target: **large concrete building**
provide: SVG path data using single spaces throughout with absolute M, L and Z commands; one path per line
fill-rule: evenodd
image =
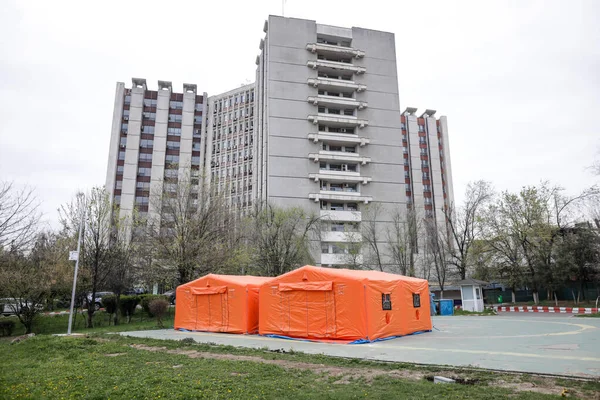
M 198 95 L 196 85 L 184 83 L 183 92 L 178 93 L 173 91 L 171 82 L 158 81 L 158 90 L 148 90 L 145 79 L 133 78 L 131 88 L 126 88 L 123 82 L 117 82 L 113 114 L 113 119 L 106 180 L 106 187 L 114 203 L 118 204 L 120 209 L 120 217 L 131 217 L 135 208 L 142 217 L 152 217 L 159 214 L 158 204 L 150 201 L 150 194 L 163 190 L 174 190 L 178 180 L 183 177 L 199 177 L 202 154 L 201 139 L 204 127 L 203 118 L 206 113 L 206 93 Z
M 270 16 L 264 24 L 257 63 L 256 82 L 218 95 L 196 94 L 196 85 L 184 85 L 183 93 L 174 93 L 169 82 L 158 81 L 158 91 L 148 90 L 145 80 L 134 79 L 130 90 L 118 82 L 106 185 L 124 215 L 131 214 L 135 206 L 142 213 L 159 213 L 148 202 L 149 190 L 170 190 L 177 178 L 189 173 L 195 181 L 199 177 L 225 195 L 232 206 L 242 211 L 266 202 L 285 207 L 300 207 L 324 220 L 320 234 L 314 236 L 312 249 L 316 264 L 338 266 L 359 263 L 371 263 L 375 244 L 379 263 L 385 267 L 390 262 L 387 235 L 393 212 L 415 209 L 425 217 L 444 223 L 441 209 L 452 202 L 452 183 L 446 117 L 436 120 L 430 109 L 417 119 L 413 108 L 400 112 L 395 40 L 393 33 L 357 28 L 344 28 L 319 24 L 314 21 Z M 360 237 L 357 233 L 361 225 L 372 227 L 372 243 L 363 245 L 358 258 L 350 250 Z
M 394 34 L 360 28 L 343 28 L 318 24 L 314 21 L 270 16 L 264 25 L 265 37 L 260 43 L 261 53 L 257 59 L 257 138 L 256 143 L 257 167 L 255 195 L 257 199 L 284 206 L 299 206 L 331 222 L 320 237 L 321 245 L 316 253 L 316 262 L 325 265 L 343 265 L 348 263 L 347 247 L 342 243 L 353 241 L 356 235 L 346 234 L 365 218 L 376 218 L 378 244 L 386 254 L 385 224 L 390 221 L 389 211 L 395 208 L 407 208 L 404 193 L 404 164 L 402 158 L 402 140 Z

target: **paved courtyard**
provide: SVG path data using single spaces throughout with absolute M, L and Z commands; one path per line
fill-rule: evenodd
M 377 360 L 460 366 L 471 366 L 494 369 L 579 376 L 600 376 L 600 318 L 577 318 L 570 315 L 557 314 L 501 313 L 497 316 L 483 317 L 472 316 L 464 317 L 434 317 L 433 321 L 435 329 L 430 333 L 404 337 L 381 342 L 356 345 L 321 343 L 253 336 L 165 330 L 122 332 L 128 336 L 180 340 L 189 336 L 198 342 L 206 342 L 243 347 L 294 350 L 306 353 Z

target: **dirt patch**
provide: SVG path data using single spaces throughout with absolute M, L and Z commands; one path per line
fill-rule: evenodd
M 293 369 L 310 370 L 327 378 L 335 378 L 333 384 L 347 384 L 356 379 L 364 379 L 367 383 L 371 383 L 376 377 L 383 376 L 394 378 L 412 379 L 417 380 L 424 378 L 424 374 L 413 370 L 387 370 L 368 368 L 355 368 L 328 366 L 321 364 L 316 364 L 286 360 L 270 360 L 255 356 L 251 356 L 203 352 L 185 349 L 168 349 L 165 347 L 157 347 L 138 344 L 134 344 L 130 347 L 141 350 L 156 352 L 165 352 L 169 354 L 185 355 L 191 358 L 202 358 L 222 360 L 226 360 L 245 361 L 276 365 L 286 369 Z
M 201 352 L 189 349 L 169 349 L 165 347 L 151 346 L 140 344 L 133 344 L 129 346 L 139 350 L 155 352 L 164 352 L 170 354 L 184 355 L 191 358 L 201 358 L 222 360 L 245 361 L 275 365 L 287 369 L 309 370 L 320 375 L 322 380 L 329 380 L 334 384 L 349 384 L 355 380 L 362 379 L 368 384 L 372 383 L 376 377 L 385 377 L 395 379 L 408 379 L 412 380 L 433 379 L 430 371 L 422 371 L 411 369 L 399 369 L 391 370 L 363 367 L 349 367 L 329 366 L 322 364 L 317 364 L 280 359 L 266 359 L 256 356 L 239 355 L 222 353 Z M 525 380 L 528 376 L 523 376 L 519 374 L 514 374 L 514 380 L 495 379 L 490 381 L 469 377 L 463 377 L 448 373 L 443 375 L 456 380 L 457 384 L 474 385 L 491 385 L 513 390 L 519 392 L 535 392 L 544 394 L 561 395 L 565 397 L 580 397 L 589 398 L 590 392 L 586 393 L 569 388 L 566 392 L 564 386 L 558 385 L 553 378 L 536 377 L 535 383 Z M 600 400 L 600 394 L 594 395 L 590 398 Z M 235 373 L 231 376 L 246 376 L 247 374 Z

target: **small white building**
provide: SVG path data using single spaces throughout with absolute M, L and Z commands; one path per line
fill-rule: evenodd
M 487 282 L 469 278 L 462 281 L 458 282 L 458 286 L 460 286 L 461 292 L 462 307 L 465 311 L 480 312 L 484 311 L 483 292 L 483 287 L 489 284 Z

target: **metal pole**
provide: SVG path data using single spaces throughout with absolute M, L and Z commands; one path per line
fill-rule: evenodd
M 83 207 L 81 219 L 80 223 L 78 240 L 77 249 L 77 257 L 75 265 L 74 276 L 72 291 L 72 295 L 71 299 L 67 335 L 71 335 L 73 314 L 76 292 L 76 285 L 77 279 L 81 245 L 83 227 L 86 214 L 86 206 L 85 195 L 83 195 Z

